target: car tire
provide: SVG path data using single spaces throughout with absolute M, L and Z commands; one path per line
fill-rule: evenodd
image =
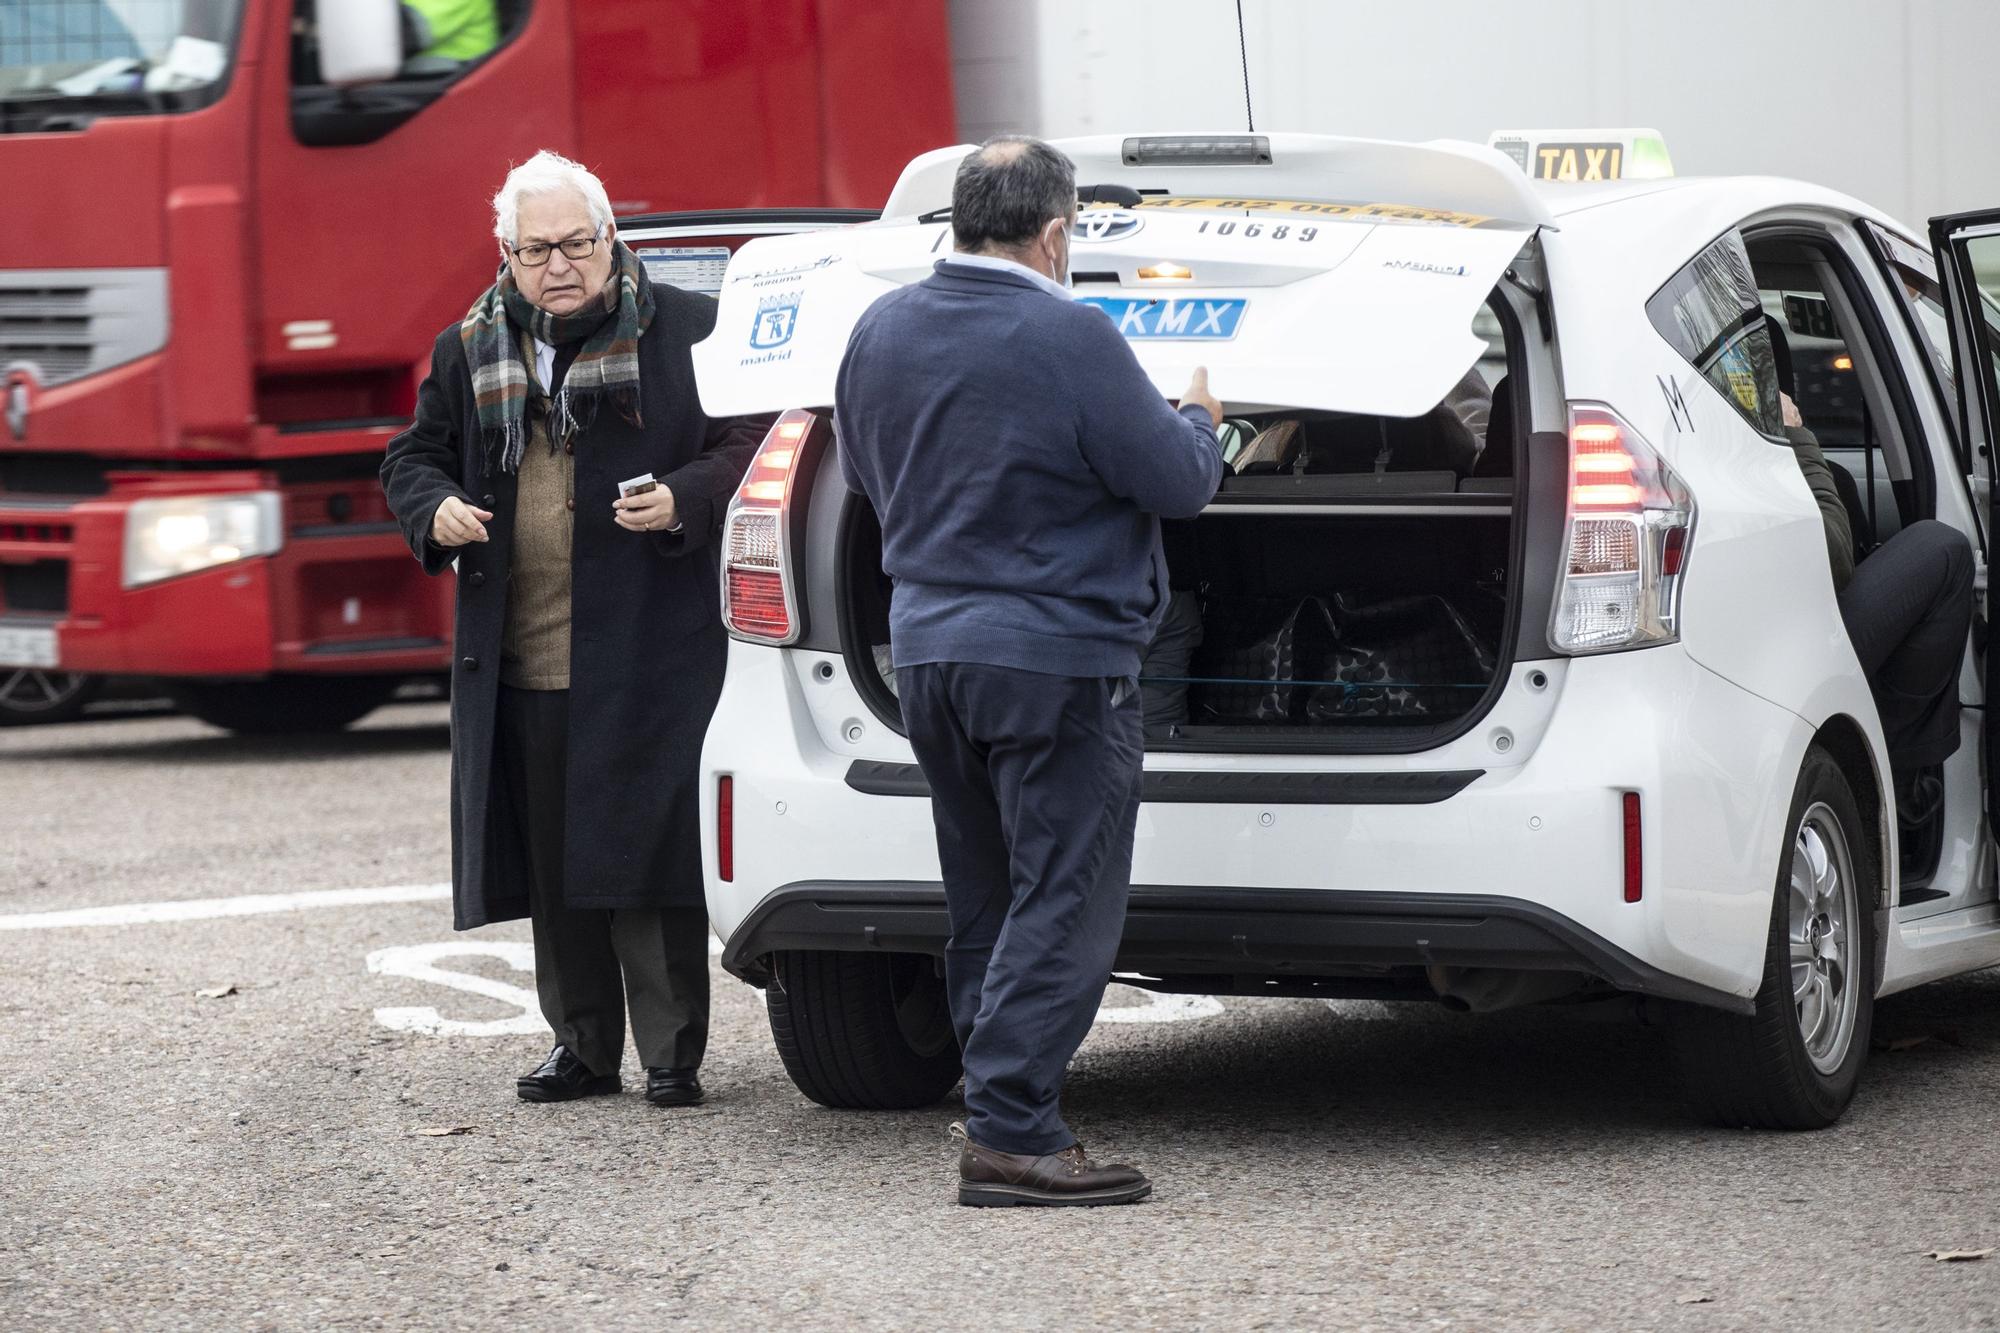
M 949 1015 L 945 985 L 933 958 L 916 954 L 828 952 L 783 952 L 775 956 L 774 981 L 766 993 L 769 1022 L 779 1055 L 792 1081 L 809 1098 L 827 1107 L 878 1110 L 919 1108 L 940 1101 L 958 1083 L 962 1070 L 959 1051 Z
M 400 682 L 392 676 L 277 677 L 252 682 L 175 682 L 169 693 L 182 711 L 214 726 L 241 734 L 261 735 L 336 732 L 352 724 L 389 700 Z
M 1684 1094 L 1697 1115 L 1719 1125 L 1779 1130 L 1816 1130 L 1836 1122 L 1853 1096 L 1869 1047 L 1876 976 L 1875 911 L 1879 898 L 1878 850 L 1844 773 L 1830 755 L 1816 747 L 1807 752 L 1790 809 L 1754 1014 L 1745 1016 L 1692 1005 L 1675 1006 L 1672 1027 Z
M 31 668 L 0 667 L 0 726 L 73 721 L 102 690 L 102 678 L 80 674 Z

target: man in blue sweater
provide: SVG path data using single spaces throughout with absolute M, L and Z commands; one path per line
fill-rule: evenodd
M 1138 663 L 1169 596 L 1158 518 L 1197 515 L 1221 481 L 1217 404 L 1200 369 L 1175 412 L 1154 388 L 1109 318 L 1070 299 L 1065 283 L 1077 201 L 1073 164 L 1044 142 L 1012 136 L 990 140 L 961 164 L 953 190 L 954 253 L 929 278 L 880 298 L 857 323 L 838 374 L 836 426 L 847 484 L 870 499 L 882 523 L 884 568 L 894 582 L 889 628 L 904 722 L 931 793 L 950 924 L 946 982 L 967 1076 L 959 1200 L 974 1205 L 1120 1203 L 1146 1197 L 1151 1183 L 1131 1166 L 1092 1164 L 1058 1113 L 1063 1072 L 1096 1015 L 1124 925 L 1143 750 Z

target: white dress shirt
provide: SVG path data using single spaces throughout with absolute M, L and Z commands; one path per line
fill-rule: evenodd
M 1074 294 L 1070 289 L 1032 268 L 1016 261 L 997 256 L 955 252 L 948 257 L 949 262 L 1013 273 L 1027 277 L 1042 289 L 1066 301 L 1074 299 Z

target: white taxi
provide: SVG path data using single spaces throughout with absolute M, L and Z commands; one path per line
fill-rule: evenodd
M 1770 1127 L 1821 1127 L 1846 1107 L 1867 1052 L 1875 997 L 2000 961 L 2000 911 L 1982 770 L 1985 660 L 1969 649 L 1961 672 L 1962 744 L 1942 768 L 1943 804 L 1908 838 L 1899 829 L 1882 727 L 1836 603 L 1821 516 L 1792 451 L 1777 439 L 1770 338 L 1790 340 L 1797 407 L 1851 487 L 1863 557 L 1905 524 L 1935 518 L 1984 549 L 1996 361 L 1973 270 L 2000 269 L 2000 216 L 1941 221 L 1942 270 L 1924 236 L 1854 199 L 1787 179 L 1676 179 L 1645 136 L 1554 133 L 1408 145 L 1297 134 L 1092 137 L 1057 142 L 1076 163 L 1084 208 L 1073 245 L 1073 291 L 1115 321 L 1164 395 L 1204 364 L 1227 413 L 1225 482 L 1199 518 L 1165 524 L 1173 603 L 1145 673 L 1148 755 L 1120 980 L 1169 993 L 1438 999 L 1468 1009 L 1635 993 L 1658 1005 L 1678 1035 L 1687 1098 L 1706 1117 Z M 772 218 L 727 261 L 715 333 L 695 350 L 701 399 L 710 414 L 781 412 L 725 519 L 720 596 L 733 642 L 727 685 L 707 740 L 704 838 L 710 911 L 730 972 L 766 990 L 776 1045 L 800 1089 L 830 1106 L 903 1107 L 941 1098 L 960 1073 L 939 967 L 948 934 L 927 790 L 899 724 L 876 518 L 840 481 L 828 411 L 849 328 L 876 296 L 925 276 L 950 245 L 948 194 L 963 145 L 913 160 L 877 221 L 833 228 Z M 639 247 L 730 228 L 666 220 L 626 232 Z

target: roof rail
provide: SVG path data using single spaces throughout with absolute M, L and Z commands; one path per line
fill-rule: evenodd
M 1130 138 L 1183 138 L 1188 136 L 1096 135 L 1050 141 L 1075 162 L 1079 181 L 1091 184 L 1117 184 L 1140 190 L 1252 199 L 1305 199 L 1390 204 L 1468 214 L 1556 228 L 1556 222 L 1546 203 L 1508 156 L 1485 146 L 1453 139 L 1414 143 L 1307 134 L 1269 133 L 1269 164 L 1127 165 L 1123 148 Z M 883 216 L 911 216 L 949 208 L 952 182 L 960 161 L 977 146 L 962 144 L 923 153 L 907 165 L 889 197 Z

